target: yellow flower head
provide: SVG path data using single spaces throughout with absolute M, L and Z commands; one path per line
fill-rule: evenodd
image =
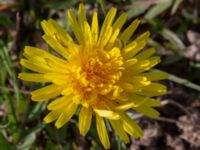
M 98 14 L 94 12 L 91 23 L 88 23 L 83 4 L 79 4 L 78 19 L 70 8 L 68 12 L 68 18 L 77 41 L 74 41 L 70 35 L 52 19 L 42 21 L 41 25 L 45 33 L 42 38 L 57 52 L 56 56 L 46 51 L 35 47 L 26 46 L 24 50 L 24 58 L 20 62 L 23 66 L 35 72 L 36 73 L 20 73 L 19 78 L 27 81 L 40 82 L 47 82 L 48 85 L 32 92 L 32 101 L 46 101 L 54 98 L 54 100 L 47 105 L 50 112 L 43 120 L 47 123 L 55 121 L 55 126 L 59 128 L 69 121 L 76 111 L 79 110 L 79 128 L 82 135 L 86 134 L 91 127 L 92 116 L 96 117 L 96 126 L 99 137 L 103 145 L 106 149 L 110 147 L 108 135 L 104 119 L 106 119 L 116 133 L 122 138 L 125 143 L 129 142 L 128 134 L 137 138 L 143 135 L 141 128 L 134 122 L 126 112 L 128 110 L 133 110 L 144 114 L 151 117 L 156 117 L 160 114 L 151 107 L 159 106 L 159 102 L 149 97 L 161 95 L 166 93 L 166 87 L 153 81 L 164 79 L 168 76 L 163 72 L 149 72 L 151 68 L 160 62 L 160 58 L 156 56 L 151 57 L 155 51 L 153 48 L 143 50 L 145 47 L 150 33 L 146 32 L 137 37 L 135 40 L 131 41 L 131 37 L 141 21 L 135 20 L 126 28 L 121 33 L 120 31 L 126 20 L 127 16 L 126 12 L 122 14 L 115 20 L 116 12 L 116 8 L 111 8 L 105 18 L 103 24 L 100 29 L 98 21 Z

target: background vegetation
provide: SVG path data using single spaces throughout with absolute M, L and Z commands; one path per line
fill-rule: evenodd
M 101 22 L 107 10 L 113 6 L 118 8 L 118 15 L 125 11 L 128 13 L 128 20 L 127 25 L 136 18 L 142 19 L 142 24 L 137 31 L 136 35 L 147 30 L 151 31 L 151 38 L 148 45 L 156 47 L 157 55 L 161 56 L 163 62 L 156 68 L 170 73 L 169 80 L 163 82 L 168 86 L 168 94 L 160 98 L 161 106 L 159 109 L 161 116 L 158 120 L 153 120 L 146 117 L 133 114 L 133 118 L 135 118 L 144 130 L 144 137 L 138 140 L 132 139 L 131 143 L 126 145 L 113 133 L 109 131 L 112 150 L 123 150 L 127 149 L 136 150 L 162 150 L 200 150 L 200 73 L 200 0 L 96 0 L 86 0 L 84 1 L 89 19 L 91 19 L 92 12 L 98 10 L 100 22 Z M 42 86 L 39 84 L 24 82 L 17 79 L 17 74 L 24 69 L 18 64 L 25 45 L 30 45 L 48 49 L 41 37 L 43 33 L 40 24 L 41 19 L 53 18 L 59 22 L 67 31 L 71 33 L 67 16 L 67 9 L 72 8 L 77 9 L 80 0 L 0 0 L 0 150 L 55 150 L 90 149 L 94 150 L 103 149 L 97 136 L 94 124 L 86 137 L 80 136 L 77 125 L 77 119 L 76 115 L 67 125 L 58 130 L 52 125 L 45 125 L 41 119 L 47 114 L 46 103 L 36 103 L 31 101 L 30 91 Z

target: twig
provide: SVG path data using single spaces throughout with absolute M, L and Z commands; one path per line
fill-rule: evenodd
M 161 107 L 162 105 L 171 104 L 179 108 L 184 112 L 185 112 L 185 114 L 191 118 L 191 120 L 195 122 L 197 120 L 193 117 L 195 116 L 192 116 L 190 111 L 187 110 L 184 106 L 179 103 L 172 100 L 165 100 L 161 102 Z
M 171 123 L 175 123 L 175 124 L 179 122 L 179 121 L 174 120 L 174 119 L 163 117 L 159 116 L 161 117 L 156 118 L 152 118 L 159 121 L 161 121 Z M 142 114 L 138 114 L 136 115 L 132 115 L 131 118 L 135 120 L 137 120 L 143 117 L 144 117 L 146 116 Z
M 163 117 L 157 117 L 159 118 L 154 118 L 155 120 L 169 123 L 177 124 L 178 123 L 183 123 L 174 119 Z
M 16 91 L 12 88 L 0 86 L 1 91 L 2 90 L 5 90 L 10 92 L 14 92 Z M 20 93 L 28 95 L 30 95 L 32 94 L 28 91 L 23 90 L 19 90 Z
M 167 100 L 169 99 L 162 101 L 161 102 L 161 106 L 168 105 L 166 104 L 171 104 L 179 108 L 183 111 L 184 111 L 189 117 L 191 113 L 182 105 L 179 103 L 172 100 Z

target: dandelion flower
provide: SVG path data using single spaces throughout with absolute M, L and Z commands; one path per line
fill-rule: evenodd
M 166 78 L 167 74 L 163 72 L 150 71 L 150 69 L 160 62 L 160 58 L 156 56 L 152 56 L 155 52 L 154 48 L 145 49 L 150 33 L 147 31 L 140 35 L 132 41 L 131 37 L 141 21 L 136 19 L 127 27 L 121 31 L 122 28 L 127 18 L 127 14 L 123 13 L 115 20 L 117 8 L 111 8 L 107 14 L 101 27 L 99 25 L 97 12 L 94 12 L 91 23 L 87 21 L 84 5 L 80 3 L 77 18 L 74 12 L 70 9 L 68 12 L 68 17 L 71 27 L 76 39 L 75 41 L 65 30 L 52 19 L 42 21 L 41 25 L 45 33 L 42 38 L 58 53 L 54 55 L 42 49 L 29 46 L 25 47 L 23 55 L 25 57 L 20 60 L 21 65 L 33 71 L 32 73 L 20 73 L 19 78 L 26 81 L 39 82 L 47 83 L 48 85 L 32 92 L 32 100 L 38 102 L 52 100 L 47 107 L 50 112 L 43 120 L 47 123 L 55 122 L 55 127 L 60 128 L 70 120 L 74 114 L 78 111 L 79 115 L 79 129 L 81 135 L 86 135 L 91 125 L 92 117 L 96 117 L 96 126 L 99 137 L 103 145 L 106 149 L 110 148 L 109 136 L 108 136 L 106 120 L 113 130 L 126 143 L 130 142 L 128 134 L 136 138 L 143 136 L 143 131 L 127 113 L 127 110 L 142 113 L 150 117 L 158 117 L 159 113 L 153 108 L 159 106 L 159 101 L 150 97 L 162 95 L 166 93 L 166 87 L 156 82 Z

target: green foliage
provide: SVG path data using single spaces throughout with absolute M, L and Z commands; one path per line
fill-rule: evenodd
M 12 146 L 10 143 L 9 144 L 7 140 L 1 132 L 0 135 L 0 146 L 2 150 L 16 150 L 16 148 L 13 144 Z
M 149 20 L 149 19 L 153 19 L 154 18 L 166 10 L 171 6 L 172 2 L 172 0 L 168 0 L 163 2 L 161 1 L 159 2 L 155 5 L 148 11 L 144 17 Z

